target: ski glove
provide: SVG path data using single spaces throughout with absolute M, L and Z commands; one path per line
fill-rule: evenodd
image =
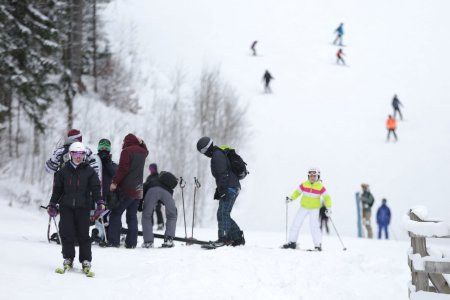
M 95 211 L 93 216 L 91 218 L 92 221 L 94 221 L 98 219 L 104 212 L 105 210 L 105 206 L 104 201 L 100 200 L 97 204 L 97 207 Z
M 214 195 L 214 199 L 219 200 L 224 200 L 226 197 L 226 190 L 223 190 L 216 188 Z
M 328 217 L 330 217 L 332 213 L 331 209 L 326 209 L 325 211 L 325 215 Z
M 53 218 L 57 216 L 58 212 L 58 210 L 55 204 L 53 203 L 49 203 L 49 205 L 47 207 L 47 212 L 49 216 Z

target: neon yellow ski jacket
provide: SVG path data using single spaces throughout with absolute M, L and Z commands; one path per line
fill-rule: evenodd
M 319 209 L 321 206 L 321 198 L 323 198 L 324 203 L 327 209 L 331 208 L 332 202 L 331 204 L 331 199 L 322 183 L 318 181 L 312 183 L 307 180 L 300 185 L 293 193 L 290 198 L 294 200 L 301 195 L 301 207 L 308 209 Z

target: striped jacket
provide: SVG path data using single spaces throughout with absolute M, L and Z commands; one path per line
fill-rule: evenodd
M 58 171 L 66 162 L 70 160 L 68 150 L 70 145 L 65 145 L 59 147 L 55 149 L 51 157 L 47 160 L 45 164 L 45 168 L 48 173 L 54 173 Z M 97 155 L 92 153 L 92 151 L 86 146 L 86 156 L 85 160 L 96 172 L 99 178 L 101 178 L 101 168 L 100 166 L 101 162 Z
M 322 183 L 318 181 L 311 183 L 307 180 L 300 185 L 293 193 L 290 198 L 294 200 L 301 195 L 301 207 L 308 209 L 319 209 L 321 206 L 321 198 L 322 198 L 327 209 L 331 207 L 331 199 Z

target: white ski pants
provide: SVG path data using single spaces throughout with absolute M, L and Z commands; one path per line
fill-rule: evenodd
M 307 209 L 300 207 L 291 226 L 289 237 L 289 242 L 297 242 L 300 230 L 305 218 L 309 215 L 310 230 L 313 240 L 314 246 L 320 246 L 322 242 L 322 234 L 320 228 L 319 213 L 319 209 Z

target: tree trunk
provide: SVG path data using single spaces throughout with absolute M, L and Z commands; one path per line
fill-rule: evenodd
M 97 23 L 96 12 L 96 0 L 93 0 L 93 67 L 94 87 L 94 92 L 98 93 L 97 73 L 97 36 L 96 27 Z
M 84 0 L 72 0 L 71 19 L 71 50 L 71 69 L 73 77 L 74 82 L 76 82 L 78 86 L 78 91 L 82 93 L 86 89 L 81 79 L 82 71 L 83 67 L 82 60 L 82 48 L 83 26 L 83 12 Z

